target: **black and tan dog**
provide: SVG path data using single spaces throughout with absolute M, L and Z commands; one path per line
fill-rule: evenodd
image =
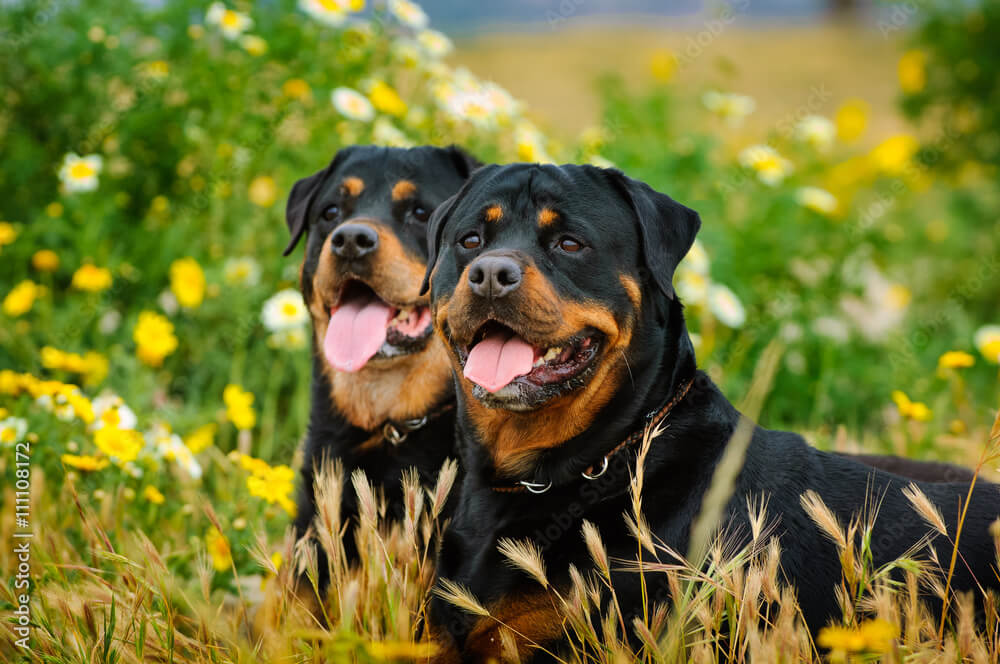
M 419 293 L 427 258 L 426 225 L 433 209 L 459 189 L 478 162 L 459 148 L 420 147 L 409 149 L 358 146 L 341 149 L 325 169 L 294 184 L 287 206 L 287 222 L 292 238 L 285 252 L 290 253 L 304 233 L 308 233 L 300 283 L 313 322 L 314 342 L 312 399 L 295 527 L 299 538 L 307 532 L 316 514 L 313 485 L 315 468 L 325 460 L 340 459 L 347 475 L 359 468 L 385 492 L 390 518 L 402 516 L 401 472 L 415 466 L 423 480 L 431 481 L 453 449 L 453 407 L 452 384 L 443 344 L 433 335 L 427 299 Z M 346 524 L 357 514 L 356 496 L 349 490 L 343 495 L 342 518 Z M 357 554 L 350 530 L 343 539 L 349 560 Z M 320 564 L 321 578 L 327 566 Z
M 499 621 L 516 633 L 522 659 L 535 654 L 528 643 L 557 646 L 565 636 L 552 602 L 526 574 L 511 567 L 497 550 L 501 538 L 531 539 L 541 548 L 551 585 L 566 590 L 570 563 L 583 570 L 592 564 L 579 532 L 584 518 L 597 525 L 612 559 L 635 559 L 636 544 L 625 523 L 636 444 L 649 423 L 662 425 L 645 462 L 643 508 L 654 537 L 680 552 L 688 551 L 691 524 L 741 416 L 705 374 L 699 372 L 672 280 L 674 269 L 689 248 L 701 223 L 696 213 L 620 172 L 592 167 L 519 164 L 479 168 L 459 193 L 435 212 L 429 229 L 432 267 L 428 275 L 434 326 L 446 343 L 456 375 L 457 435 L 464 471 L 454 515 L 439 552 L 437 576 L 463 584 L 490 610 L 492 618 L 477 618 L 437 598 L 431 608 L 431 631 L 444 647 L 440 661 L 483 661 L 500 656 Z M 765 496 L 781 542 L 783 575 L 796 588 L 806 622 L 815 631 L 837 613 L 834 590 L 841 576 L 836 551 L 800 506 L 801 494 L 814 490 L 845 524 L 873 494 L 882 500 L 872 542 L 876 565 L 898 557 L 929 532 L 900 491 L 908 481 L 853 460 L 813 449 L 799 435 L 756 427 L 722 525 L 734 534 L 750 533 L 746 497 Z M 1000 514 L 1000 491 L 985 483 L 976 489 L 961 540 L 962 561 L 952 582 L 954 588 L 997 587 L 996 556 L 987 526 Z M 627 624 L 644 610 L 638 574 L 614 573 L 615 591 Z M 969 486 L 927 482 L 921 489 L 938 505 L 954 533 L 957 498 Z M 666 583 L 646 574 L 650 602 L 666 600 Z M 932 541 L 942 561 L 951 557 L 951 543 L 941 536 Z

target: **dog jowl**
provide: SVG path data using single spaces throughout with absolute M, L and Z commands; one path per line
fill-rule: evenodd
M 296 525 L 299 537 L 308 531 L 316 512 L 313 488 L 315 472 L 322 463 L 338 459 L 348 475 L 358 468 L 384 490 L 391 517 L 402 514 L 400 480 L 402 471 L 414 466 L 425 481 L 434 478 L 453 445 L 452 384 L 443 345 L 433 336 L 427 298 L 419 293 L 427 258 L 426 225 L 434 208 L 458 190 L 478 162 L 458 148 L 423 147 L 407 149 L 355 146 L 339 151 L 327 168 L 295 184 L 287 204 L 287 223 L 292 236 L 286 254 L 306 235 L 305 255 L 301 268 L 301 288 L 312 318 L 314 333 L 314 364 L 311 412 L 302 471 L 302 488 Z M 346 490 L 342 505 L 343 520 L 348 523 L 356 514 L 355 496 Z M 349 559 L 355 555 L 354 539 L 349 531 L 343 542 Z
M 741 416 L 704 373 L 698 371 L 679 300 L 672 287 L 673 271 L 691 245 L 700 225 L 698 214 L 622 173 L 588 166 L 516 165 L 478 169 L 456 196 L 438 208 L 431 221 L 429 287 L 434 326 L 445 343 L 456 378 L 456 428 L 464 472 L 453 518 L 445 533 L 438 559 L 437 576 L 465 585 L 490 610 L 490 618 L 478 619 L 439 598 L 431 606 L 431 631 L 443 646 L 440 661 L 484 661 L 501 656 L 500 622 L 512 627 L 521 660 L 532 658 L 539 644 L 555 650 L 568 638 L 555 600 L 535 579 L 508 564 L 498 548 L 506 539 L 532 541 L 543 555 L 548 584 L 564 597 L 571 584 L 570 565 L 584 571 L 593 565 L 580 533 L 584 519 L 595 525 L 611 559 L 635 559 L 637 544 L 627 524 L 638 443 L 649 425 L 660 427 L 644 463 L 643 514 L 654 540 L 682 553 L 688 551 L 692 524 Z M 881 502 L 871 541 L 876 566 L 901 556 L 929 533 L 901 491 L 909 481 L 848 458 L 817 451 L 795 434 L 755 427 L 721 525 L 731 535 L 730 547 L 741 548 L 753 532 L 747 503 L 766 497 L 770 527 L 780 543 L 783 580 L 796 588 L 804 619 L 814 631 L 839 615 L 835 592 L 841 569 L 836 549 L 810 519 L 800 501 L 808 490 L 817 493 L 843 524 L 862 511 L 871 495 Z M 980 484 L 973 495 L 962 536 L 963 566 L 952 579 L 952 588 L 996 587 L 995 556 L 988 526 L 1000 512 L 1000 494 L 994 485 Z M 627 623 L 670 599 L 665 574 L 636 574 L 612 570 L 615 597 Z M 942 511 L 951 533 L 956 529 L 956 499 L 969 484 L 925 483 L 920 488 Z M 947 537 L 929 536 L 939 560 L 949 560 L 952 545 Z

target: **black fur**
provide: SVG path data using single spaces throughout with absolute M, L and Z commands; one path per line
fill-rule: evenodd
M 715 469 L 742 416 L 697 365 L 680 304 L 669 287 L 674 268 L 689 247 L 699 224 L 697 214 L 622 174 L 586 166 L 518 165 L 482 168 L 431 220 L 432 304 L 452 294 L 465 267 L 480 254 L 496 250 L 527 252 L 562 299 L 597 303 L 636 323 L 626 354 L 628 367 L 616 392 L 585 431 L 537 457 L 529 470 L 515 477 L 501 474 L 469 415 L 463 391 L 459 388 L 456 433 L 464 472 L 454 516 L 444 538 L 438 560 L 437 576 L 463 584 L 485 605 L 539 591 L 538 583 L 509 565 L 497 550 L 499 538 L 532 539 L 542 550 L 551 584 L 560 590 L 569 586 L 568 567 L 593 568 L 579 531 L 584 518 L 596 524 L 612 559 L 635 559 L 637 545 L 622 516 L 630 512 L 629 477 L 634 474 L 635 452 L 617 453 L 603 477 L 589 482 L 580 475 L 631 433 L 644 427 L 647 415 L 671 399 L 690 380 L 692 388 L 667 417 L 664 433 L 653 441 L 645 466 L 643 509 L 655 538 L 686 554 L 691 529 Z M 795 586 L 806 623 L 816 631 L 838 615 L 833 592 L 841 577 L 835 549 L 799 505 L 804 491 L 816 491 L 844 524 L 865 507 L 866 496 L 882 502 L 871 543 L 877 565 L 898 557 L 930 531 L 900 492 L 910 481 L 847 457 L 816 450 L 797 434 L 755 427 L 723 524 L 734 546 L 748 541 L 747 497 L 765 497 L 781 544 L 784 579 Z M 997 588 L 996 555 L 987 527 L 1000 513 L 1000 490 L 982 481 L 976 487 L 961 538 L 962 557 L 952 582 L 952 589 Z M 476 655 L 462 649 L 476 618 L 438 598 L 432 603 L 431 622 L 466 662 Z M 955 532 L 959 501 L 968 489 L 968 476 L 963 483 L 923 483 L 920 488 L 942 511 L 951 533 Z M 613 584 L 627 624 L 643 611 L 638 574 L 616 571 Z M 641 282 L 642 304 L 637 312 L 622 298 L 618 276 L 624 273 Z M 551 246 L 556 233 L 569 233 L 587 245 L 584 255 L 562 255 Z M 539 229 L 532 212 L 543 202 L 560 213 L 560 230 Z M 495 491 L 522 479 L 554 486 L 542 495 Z M 662 575 L 646 574 L 651 604 L 665 601 L 669 594 Z M 498 201 L 505 207 L 503 221 L 483 224 L 481 210 Z M 931 540 L 945 566 L 951 557 L 952 543 L 940 535 Z M 482 246 L 470 252 L 458 242 L 472 230 L 482 235 Z

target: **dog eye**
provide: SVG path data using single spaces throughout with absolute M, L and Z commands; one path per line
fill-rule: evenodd
M 418 205 L 413 207 L 412 212 L 413 216 L 419 221 L 424 223 L 428 220 L 431 213 L 428 209 L 422 206 Z
M 583 249 L 583 244 L 572 237 L 564 236 L 558 240 L 557 246 L 563 251 L 570 253 L 575 253 Z
M 340 208 L 336 205 L 332 205 L 325 209 L 322 214 L 323 219 L 330 221 L 336 219 L 340 213 Z
M 461 246 L 466 249 L 477 249 L 481 244 L 481 239 L 478 233 L 473 232 L 464 236 L 460 241 Z

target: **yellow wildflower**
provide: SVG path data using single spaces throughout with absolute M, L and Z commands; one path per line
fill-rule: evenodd
M 264 499 L 270 504 L 278 504 L 289 514 L 294 516 L 296 512 L 296 506 L 290 497 L 294 490 L 294 472 L 288 465 L 281 465 L 273 467 L 263 463 L 263 467 L 257 466 L 252 476 L 247 479 L 247 486 L 251 495 Z
M 662 83 L 666 83 L 672 80 L 676 73 L 678 68 L 678 62 L 676 56 L 670 51 L 666 49 L 659 49 L 653 53 L 649 60 L 649 69 L 651 74 L 654 79 Z
M 256 35 L 245 35 L 240 38 L 240 43 L 246 52 L 254 56 L 260 56 L 266 54 L 268 50 L 268 44 L 266 40 Z
M 311 89 L 307 82 L 300 78 L 293 78 L 285 82 L 282 86 L 282 94 L 287 97 L 294 99 L 307 99 L 311 94 Z
M 105 426 L 94 433 L 94 441 L 97 447 L 105 454 L 113 459 L 120 465 L 135 460 L 144 445 L 144 440 L 142 434 L 134 430 L 125 430 L 109 426 Z
M 921 92 L 926 87 L 926 67 L 927 55 L 921 50 L 910 50 L 903 54 L 898 63 L 898 76 L 901 88 L 904 93 L 913 94 Z
M 947 351 L 939 357 L 938 364 L 939 369 L 952 369 L 972 367 L 975 363 L 975 357 L 968 353 L 963 351 Z
M 233 562 L 229 543 L 226 537 L 216 529 L 212 529 L 206 534 L 205 539 L 206 547 L 212 562 L 213 568 L 219 572 L 223 572 L 231 568 Z
M 383 81 L 377 81 L 373 84 L 369 94 L 369 98 L 375 109 L 381 112 L 398 117 L 405 115 L 407 108 L 406 104 L 399 95 L 396 90 Z
M 909 164 L 911 159 L 919 147 L 919 142 L 914 136 L 907 134 L 900 134 L 888 138 L 883 141 L 872 150 L 869 156 L 877 169 L 886 174 L 895 175 L 902 173 Z
M 270 470 L 270 466 L 265 461 L 253 457 L 249 455 L 244 454 L 239 457 L 240 466 L 244 469 L 250 471 L 253 475 L 263 476 Z
M 892 391 L 892 399 L 896 405 L 899 413 L 902 417 L 922 422 L 929 421 L 933 415 L 930 410 L 924 403 L 911 401 L 907 395 L 900 390 Z
M 179 344 L 174 332 L 173 324 L 166 317 L 151 311 L 143 311 L 140 315 L 133 334 L 133 338 L 137 345 L 137 355 L 140 360 L 149 366 L 158 367 L 162 365 L 164 358 L 174 352 Z
M 842 653 L 861 652 L 886 653 L 891 648 L 892 642 L 898 635 L 897 627 L 882 619 L 875 619 L 863 623 L 856 628 L 837 626 L 826 627 L 821 630 L 817 640 L 820 645 L 833 651 Z
M 276 184 L 273 178 L 269 176 L 258 176 L 252 180 L 248 188 L 248 198 L 253 204 L 263 208 L 267 208 L 273 205 L 277 198 L 278 192 Z
M 43 290 L 40 286 L 29 280 L 24 280 L 12 289 L 3 300 L 2 308 L 4 313 L 11 317 L 18 317 L 30 311 L 33 306 L 36 299 L 42 294 Z
M 165 500 L 165 496 L 155 487 L 151 485 L 147 485 L 143 492 L 143 497 L 150 502 L 157 505 L 162 504 Z
M 209 423 L 198 428 L 184 438 L 184 442 L 187 447 L 193 454 L 197 454 L 213 445 L 215 435 L 217 428 L 216 423 Z
M 173 261 L 170 267 L 170 288 L 180 305 L 186 308 L 197 308 L 204 300 L 206 283 L 203 270 L 195 259 L 188 257 Z
M 58 269 L 60 262 L 59 256 L 54 251 L 47 249 L 43 249 L 35 252 L 31 259 L 32 266 L 37 270 L 43 272 L 53 272 Z
M 62 216 L 64 211 L 64 207 L 61 203 L 57 202 L 52 202 L 46 206 L 45 211 L 47 215 L 51 218 L 58 218 Z
M 224 389 L 223 398 L 227 408 L 227 417 L 238 429 L 245 430 L 253 429 L 256 421 L 256 415 L 252 406 L 254 399 L 254 394 L 243 390 L 239 385 L 230 384 Z
M 60 457 L 63 465 L 79 470 L 90 472 L 102 470 L 108 466 L 110 462 L 106 459 L 88 455 L 82 455 L 64 454 Z
M 974 341 L 977 348 L 986 360 L 994 364 L 1000 363 L 1000 325 L 989 325 L 981 327 L 975 334 Z
M 6 245 L 12 244 L 18 238 L 18 231 L 11 223 L 4 221 L 0 223 L 0 249 Z
M 869 105 L 864 101 L 857 98 L 844 102 L 837 111 L 835 117 L 835 123 L 838 137 L 842 142 L 854 142 L 863 135 L 867 127 L 869 111 Z
M 91 292 L 99 292 L 105 290 L 111 286 L 112 282 L 112 277 L 111 273 L 108 269 L 97 267 L 91 264 L 85 264 L 76 270 L 72 278 L 71 286 L 76 289 Z

